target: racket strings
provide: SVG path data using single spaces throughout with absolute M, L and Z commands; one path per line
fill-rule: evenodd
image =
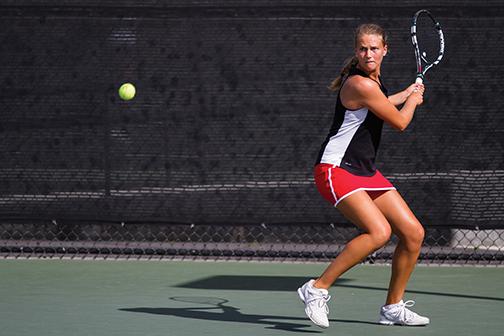
M 416 31 L 416 35 L 419 52 L 421 58 L 423 62 L 430 64 L 435 62 L 438 58 L 440 53 L 440 45 L 439 28 L 431 19 L 431 18 L 425 15 L 420 15 L 417 20 Z

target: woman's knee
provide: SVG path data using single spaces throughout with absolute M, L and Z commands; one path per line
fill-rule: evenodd
M 376 246 L 376 248 L 379 248 L 385 245 L 390 239 L 392 233 L 391 229 L 389 225 L 383 225 L 377 228 L 368 233 L 371 235 L 373 241 Z
M 407 249 L 411 251 L 416 251 L 420 250 L 424 240 L 425 235 L 425 231 L 423 227 L 420 223 L 417 222 L 412 225 L 408 231 L 401 234 L 400 238 L 403 242 Z

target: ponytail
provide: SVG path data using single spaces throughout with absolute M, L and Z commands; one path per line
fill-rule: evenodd
M 330 90 L 335 92 L 339 90 L 342 85 L 343 79 L 349 74 L 350 70 L 350 69 L 358 64 L 358 59 L 354 56 L 349 58 L 344 62 L 343 70 L 342 68 L 340 75 L 335 79 L 332 82 L 328 88 Z

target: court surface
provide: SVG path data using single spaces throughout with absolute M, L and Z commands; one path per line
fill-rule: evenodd
M 325 330 L 313 326 L 305 316 L 295 289 L 307 279 L 320 273 L 326 264 L 263 263 L 241 262 L 148 261 L 35 260 L 1 260 L 0 265 L 0 316 L 2 335 L 14 336 L 37 335 L 109 335 L 191 335 L 279 335 L 294 334 L 361 335 L 502 335 L 504 304 L 504 268 L 458 267 L 418 267 L 413 275 L 406 298 L 416 300 L 415 310 L 432 318 L 430 326 L 409 328 L 376 325 L 378 310 L 384 299 L 390 270 L 389 266 L 361 265 L 351 270 L 331 289 L 332 299 L 329 303 L 331 327 Z

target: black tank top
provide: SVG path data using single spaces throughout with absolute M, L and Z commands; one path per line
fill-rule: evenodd
M 379 118 L 371 111 L 366 108 L 362 108 L 357 110 L 350 110 L 343 106 L 339 90 L 337 98 L 333 123 L 326 139 L 322 145 L 317 161 L 317 163 L 326 163 L 338 166 L 348 171 L 353 174 L 363 176 L 371 176 L 375 174 L 376 170 L 375 162 L 376 156 L 380 142 L 383 125 L 383 120 Z M 370 78 L 365 72 L 353 66 L 343 82 L 342 86 L 349 77 L 357 75 Z M 379 77 L 379 83 L 381 91 L 388 97 L 388 92 Z

